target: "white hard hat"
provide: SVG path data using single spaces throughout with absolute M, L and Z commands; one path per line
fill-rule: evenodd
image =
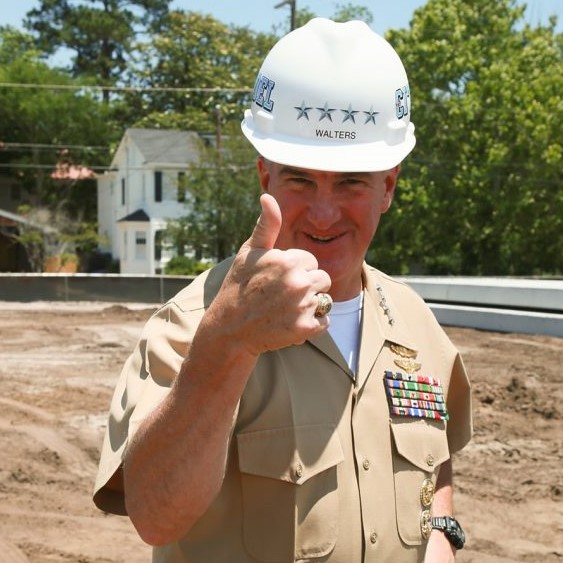
M 262 156 L 277 163 L 303 168 L 328 171 L 378 171 L 392 168 L 401 162 L 415 146 L 414 126 L 410 121 L 410 92 L 406 72 L 398 55 L 388 42 L 360 21 L 338 23 L 322 18 L 315 18 L 304 26 L 289 33 L 276 44 L 265 58 L 256 81 L 250 110 L 246 110 L 241 126 L 244 134 Z

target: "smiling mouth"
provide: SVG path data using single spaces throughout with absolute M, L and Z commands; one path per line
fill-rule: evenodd
M 322 236 L 307 234 L 308 238 L 314 242 L 320 244 L 326 244 L 331 242 L 339 238 L 339 235 L 329 236 Z

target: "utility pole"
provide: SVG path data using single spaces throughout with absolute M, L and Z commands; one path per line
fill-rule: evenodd
M 295 28 L 295 20 L 296 4 L 296 0 L 285 0 L 275 5 L 275 9 L 281 8 L 285 5 L 290 5 L 290 31 L 293 31 Z
M 217 104 L 214 109 L 214 112 L 216 120 L 216 148 L 219 153 L 221 149 L 221 140 L 222 142 L 221 135 L 221 105 Z

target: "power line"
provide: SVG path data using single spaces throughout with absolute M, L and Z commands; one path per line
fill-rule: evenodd
M 37 169 L 56 170 L 56 164 L 44 164 L 46 165 L 38 164 L 14 163 L 0 163 L 0 168 L 8 169 L 12 168 L 17 169 Z M 90 166 L 82 164 L 72 164 L 69 166 L 78 166 L 87 168 L 91 169 L 102 170 L 111 170 L 111 168 L 107 166 Z
M 86 85 L 52 84 L 24 83 L 0 83 L 0 88 L 21 88 L 30 89 L 35 88 L 39 89 L 80 90 L 124 91 L 127 92 L 172 92 L 195 93 L 250 93 L 253 89 L 245 88 L 193 87 L 152 87 L 118 86 Z
M 22 143 L 4 142 L 0 141 L 0 150 L 27 149 L 37 149 L 48 150 L 52 149 L 63 150 L 67 149 L 70 150 L 94 150 L 107 151 L 111 148 L 107 146 L 95 146 L 79 145 L 57 144 Z

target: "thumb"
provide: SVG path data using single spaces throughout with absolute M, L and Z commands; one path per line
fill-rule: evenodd
M 251 248 L 257 248 L 269 250 L 273 248 L 277 240 L 282 224 L 282 218 L 281 211 L 277 202 L 274 197 L 269 194 L 263 193 L 260 198 L 262 212 L 250 237 L 246 244 Z

